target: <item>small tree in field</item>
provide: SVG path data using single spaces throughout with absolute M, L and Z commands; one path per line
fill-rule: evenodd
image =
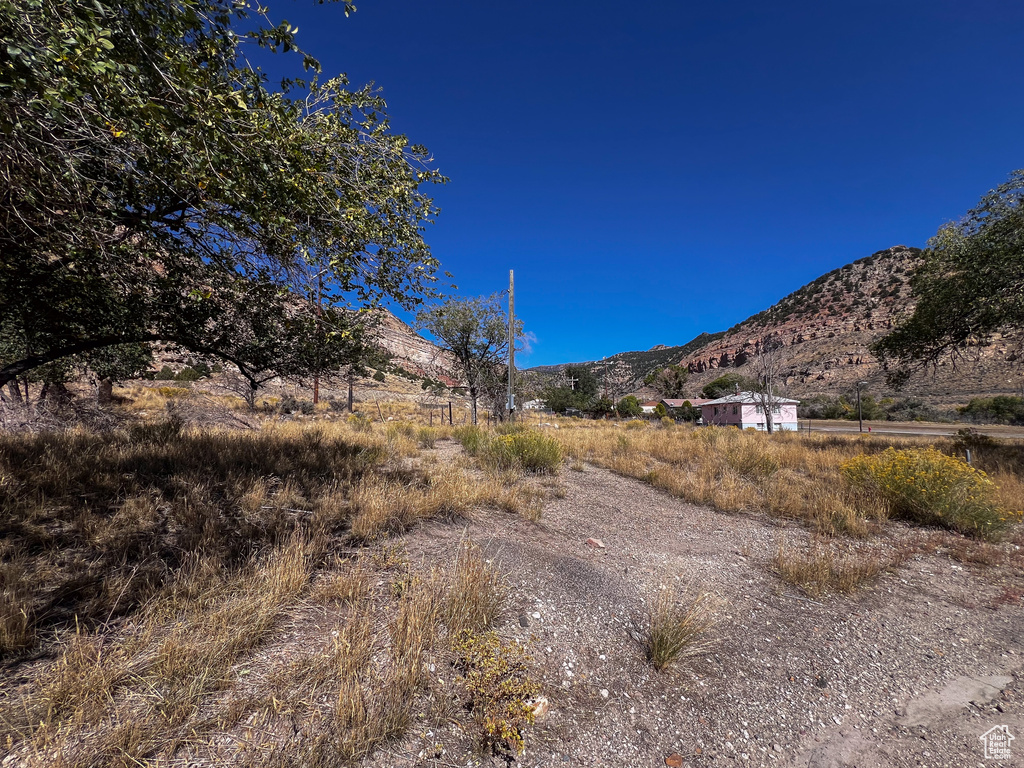
M 642 408 L 636 397 L 632 395 L 628 395 L 620 400 L 616 407 L 619 416 L 626 418 L 635 418 L 640 416 L 643 412 Z
M 471 402 L 471 417 L 473 425 L 477 423 L 477 406 L 482 384 L 506 359 L 509 347 L 508 322 L 498 293 L 490 296 L 464 299 L 449 299 L 446 303 L 423 310 L 417 314 L 417 327 L 430 333 L 441 348 L 451 353 L 467 385 Z M 515 331 L 517 338 L 522 338 L 522 322 L 516 319 Z
M 758 406 L 762 410 L 765 417 L 765 424 L 767 433 L 774 433 L 774 416 L 776 409 L 780 407 L 781 399 L 778 394 L 779 380 L 781 375 L 782 361 L 782 345 L 777 341 L 769 339 L 762 343 L 753 364 L 757 377 L 757 384 L 753 390 L 754 399 Z
M 688 369 L 680 365 L 670 365 L 651 374 L 645 378 L 645 383 L 653 387 L 663 398 L 670 399 L 680 398 L 684 396 L 688 377 Z
M 87 355 L 86 364 L 97 380 L 97 403 L 101 405 L 113 402 L 113 381 L 137 377 L 149 367 L 153 359 L 152 352 L 148 344 L 124 344 L 98 349 Z

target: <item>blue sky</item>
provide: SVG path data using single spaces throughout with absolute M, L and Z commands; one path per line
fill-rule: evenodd
M 744 2 L 557 0 L 519 5 L 478 0 L 358 0 L 358 12 L 346 20 L 339 7 L 300 0 L 272 0 L 271 16 L 299 26 L 299 43 L 321 60 L 326 75 L 346 72 L 355 85 L 373 80 L 383 89 L 394 129 L 429 147 L 451 184 L 433 191 L 442 212 L 425 237 L 464 295 L 488 294 L 506 288 L 508 269 L 516 270 L 517 311 L 537 340 L 522 366 L 602 358 L 620 351 L 684 343 L 701 332 L 726 329 L 821 274 L 896 243 L 921 247 L 942 223 L 958 217 L 1024 161 L 1024 4 L 1014 0 L 961 2 Z

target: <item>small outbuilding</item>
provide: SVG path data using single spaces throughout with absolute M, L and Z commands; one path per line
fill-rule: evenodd
M 764 405 L 765 397 L 758 393 L 740 392 L 733 395 L 702 402 L 700 407 L 705 425 L 735 426 L 741 429 L 753 428 L 762 431 L 767 429 Z M 774 430 L 785 431 L 797 431 L 797 406 L 800 401 L 776 396 L 772 398 L 772 424 Z

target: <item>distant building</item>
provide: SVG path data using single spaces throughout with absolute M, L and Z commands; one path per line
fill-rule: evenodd
M 644 414 L 653 415 L 657 406 L 659 403 L 659 401 L 648 401 L 640 404 L 641 409 Z
M 766 418 L 759 394 L 748 392 L 740 392 L 733 395 L 702 402 L 700 406 L 704 423 L 708 425 L 735 426 L 741 429 L 751 428 L 759 430 L 766 430 Z M 774 397 L 772 419 L 773 429 L 781 431 L 797 431 L 797 410 L 798 400 Z
M 535 399 L 524 402 L 521 406 L 522 409 L 527 410 L 544 410 L 548 407 L 546 401 L 541 399 Z
M 668 410 L 684 407 L 688 403 L 690 406 L 699 408 L 704 403 L 711 402 L 707 399 L 691 398 L 684 398 L 680 399 L 664 399 L 660 401 Z

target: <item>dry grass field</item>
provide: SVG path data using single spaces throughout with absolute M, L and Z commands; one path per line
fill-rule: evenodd
M 559 420 L 558 427 L 479 428 L 430 425 L 429 411 L 415 405 L 385 404 L 348 416 L 325 410 L 307 417 L 261 416 L 242 429 L 180 406 L 181 393 L 146 390 L 125 406 L 118 426 L 0 434 L 0 736 L 9 766 L 268 765 L 458 765 L 517 759 L 529 764 L 602 754 L 595 723 L 620 732 L 638 708 L 667 695 L 691 703 L 669 717 L 705 719 L 687 738 L 654 726 L 643 750 L 616 752 L 604 765 L 639 765 L 675 750 L 719 754 L 733 720 L 712 724 L 692 708 L 694 685 L 710 683 L 743 644 L 729 642 L 749 590 L 692 557 L 735 560 L 784 622 L 794 622 L 792 591 L 810 606 L 868 599 L 913 564 L 955 563 L 975 574 L 1001 620 L 1019 620 L 1024 568 L 1018 510 L 1024 508 L 1024 465 L 1017 445 L 974 444 L 975 463 L 988 477 L 970 491 L 985 497 L 940 496 L 945 517 L 926 519 L 877 484 L 858 483 L 850 461 L 917 452 L 935 443 L 905 438 L 767 435 L 636 422 L 623 424 Z M 755 764 L 796 761 L 804 736 L 781 730 Z M 617 698 L 590 663 L 620 669 L 634 698 Z M 966 513 L 996 516 L 992 527 L 963 525 Z M 899 611 L 904 593 L 862 611 Z M 936 445 L 945 457 L 964 446 L 947 440 Z M 602 637 L 601 662 L 587 654 Z M 724 702 L 707 701 L 707 713 L 720 712 Z M 579 629 L 606 616 L 590 633 Z

